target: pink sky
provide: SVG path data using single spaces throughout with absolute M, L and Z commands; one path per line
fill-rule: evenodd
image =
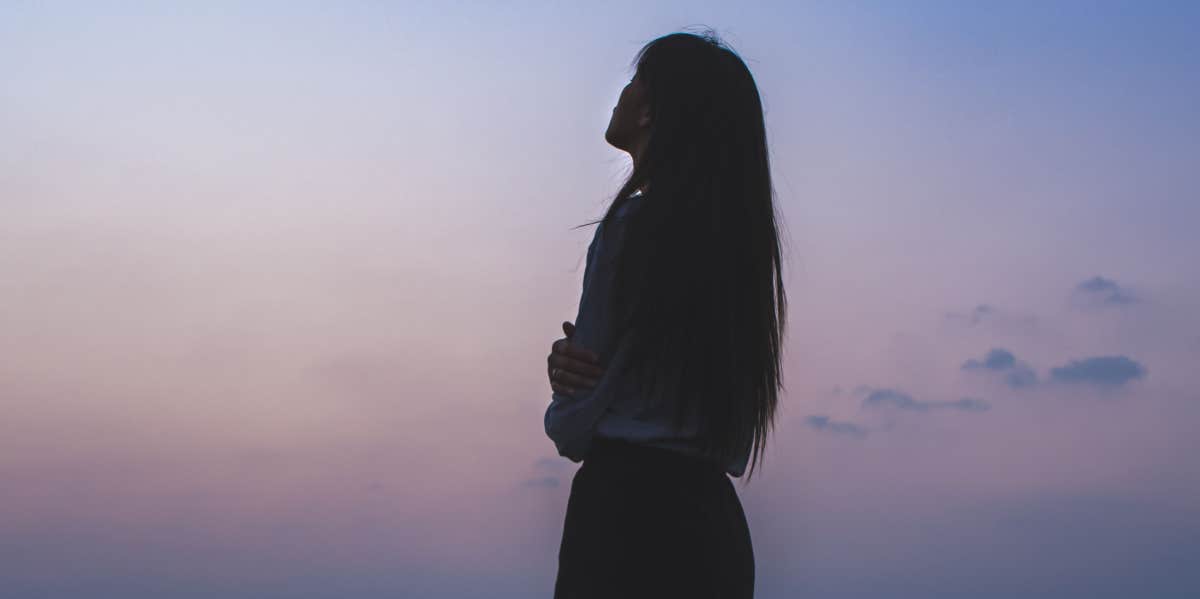
M 713 25 L 749 62 L 764 98 L 775 180 L 786 233 L 790 316 L 783 409 L 762 471 L 748 487 L 737 480 L 755 544 L 759 597 L 1186 597 L 1200 587 L 1200 475 L 1195 466 L 1200 399 L 1193 369 L 1200 355 L 1200 243 L 1195 235 L 1200 86 L 1195 9 L 957 8 L 637 5 L 588 10 L 565 7 L 453 8 L 269 6 L 150 13 L 125 7 L 0 8 L 0 240 L 0 595 L 19 597 L 549 597 L 573 464 L 557 455 L 540 419 L 551 395 L 542 365 L 563 320 L 574 318 L 590 228 L 570 229 L 599 216 L 629 165 L 601 136 L 630 60 L 642 42 L 692 23 Z M 996 347 L 1010 352 L 1038 381 L 1022 388 L 1005 383 L 1006 369 L 964 369 Z M 987 402 L 981 412 L 932 405 L 967 397 Z M 1143 372 L 1124 376 L 1100 357 L 1125 357 Z M 911 397 L 909 406 L 869 397 Z

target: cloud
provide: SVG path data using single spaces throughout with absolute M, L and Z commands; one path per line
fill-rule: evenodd
M 1012 352 L 1001 348 L 992 348 L 982 360 L 969 359 L 961 365 L 961 370 L 974 371 L 979 371 L 983 370 L 1003 373 L 1003 379 L 1006 385 L 1013 388 L 1031 387 L 1038 382 L 1036 372 L 1026 363 L 1017 360 Z
M 991 328 L 1032 330 L 1037 324 L 1037 318 L 1032 315 L 1016 313 L 1001 309 L 994 305 L 985 303 L 979 303 L 969 313 L 963 313 L 950 311 L 942 313 L 946 321 L 960 323 L 969 327 L 977 327 L 985 325 Z
M 1091 357 L 1079 360 L 1074 360 L 1063 366 L 1052 368 L 1050 372 L 1051 380 L 1064 383 L 1089 383 L 1113 387 L 1122 385 L 1132 380 L 1143 378 L 1149 371 L 1142 365 L 1124 355 Z
M 992 348 L 982 362 L 972 359 L 968 360 L 963 366 L 964 369 L 969 369 L 984 368 L 994 370 L 1003 370 L 1014 367 L 1016 362 L 1014 355 L 1010 351 L 1000 348 Z
M 879 389 L 870 392 L 861 404 L 865 407 L 894 407 L 899 409 L 920 412 L 926 412 L 939 409 L 953 409 L 974 412 L 986 411 L 990 409 L 990 404 L 984 400 L 965 397 L 957 400 L 941 401 L 922 401 L 914 399 L 911 395 L 894 389 Z
M 567 460 L 560 457 L 556 458 L 550 457 L 542 457 L 534 462 L 534 467 L 540 469 L 546 469 L 556 471 L 563 469 L 566 465 Z
M 806 420 L 807 425 L 813 429 L 860 438 L 867 436 L 867 430 L 856 424 L 850 422 L 834 421 L 827 416 L 823 415 L 811 415 Z
M 571 468 L 572 462 L 563 457 L 540 457 L 533 462 L 533 469 L 541 473 L 521 481 L 519 486 L 538 488 L 556 488 L 560 486 L 562 475 Z
M 1129 290 L 1121 287 L 1114 281 L 1098 275 L 1077 284 L 1073 291 L 1076 297 L 1084 303 L 1090 305 L 1126 305 L 1135 303 L 1139 301 Z
M 522 482 L 522 486 L 528 487 L 549 488 L 557 488 L 560 484 L 559 480 L 555 477 L 551 476 L 544 476 L 527 479 Z
M 964 320 L 969 326 L 974 326 L 987 317 L 995 315 L 996 310 L 993 306 L 986 304 L 978 304 L 970 313 L 965 314 L 950 312 L 946 313 L 945 317 L 952 320 Z

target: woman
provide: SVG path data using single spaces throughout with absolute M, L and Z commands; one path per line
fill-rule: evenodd
M 582 464 L 572 480 L 560 550 L 554 598 L 740 598 L 753 596 L 754 558 L 747 522 L 729 476 L 740 477 L 752 452 L 751 476 L 761 456 L 783 386 L 780 359 L 786 309 L 761 100 L 751 74 L 740 58 L 708 31 L 702 35 L 676 33 L 653 40 L 637 52 L 635 75 L 622 91 L 605 135 L 608 143 L 630 154 L 634 168 L 597 227 L 589 249 L 577 324 L 563 323 L 565 337 L 554 342 L 547 363 L 553 394 L 544 425 L 560 454 Z

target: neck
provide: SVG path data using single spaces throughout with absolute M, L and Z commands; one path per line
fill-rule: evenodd
M 648 142 L 648 136 L 641 136 L 631 149 L 629 151 L 632 160 L 635 165 L 639 164 L 639 162 L 644 153 L 645 148 Z

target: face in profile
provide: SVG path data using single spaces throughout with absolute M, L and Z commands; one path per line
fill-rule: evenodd
M 635 74 L 634 78 L 624 87 L 614 108 L 605 135 L 606 141 L 615 147 L 633 155 L 648 137 L 650 124 L 649 108 L 645 88 L 640 77 Z

